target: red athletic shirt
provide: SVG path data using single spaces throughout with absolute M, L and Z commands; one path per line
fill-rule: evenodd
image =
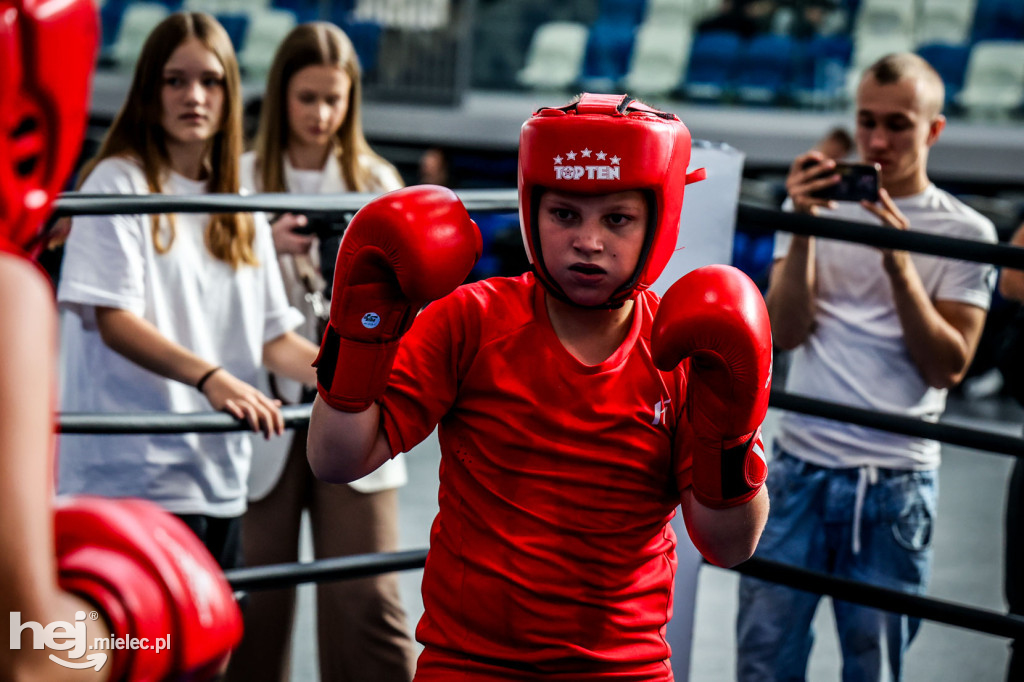
M 422 585 L 425 612 L 417 628 L 417 638 L 425 645 L 416 680 L 460 680 L 459 670 L 475 679 L 530 679 L 539 674 L 556 674 L 555 679 L 671 680 L 664 629 L 670 617 L 675 567 L 675 536 L 668 523 L 680 498 L 672 464 L 673 442 L 685 395 L 684 371 L 660 372 L 651 360 L 650 329 L 659 298 L 649 291 L 638 295 L 628 339 L 606 361 L 596 366 L 583 365 L 560 344 L 547 316 L 543 290 L 530 273 L 516 278 L 496 278 L 464 286 L 423 311 L 402 341 L 383 404 L 383 422 L 394 453 L 408 451 L 438 427 L 441 452 L 439 500 Z

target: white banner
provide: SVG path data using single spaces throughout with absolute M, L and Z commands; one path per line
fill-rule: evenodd
M 695 140 L 689 170 L 704 167 L 707 171 L 707 179 L 687 186 L 682 213 L 677 249 L 664 272 L 651 288 L 661 296 L 680 276 L 698 267 L 714 263 L 731 264 L 735 221 L 745 154 L 728 145 Z

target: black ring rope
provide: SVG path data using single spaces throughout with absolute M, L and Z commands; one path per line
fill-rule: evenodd
M 1020 457 L 1024 457 L 1024 439 L 988 431 L 940 423 L 934 423 L 911 417 L 874 411 L 772 390 L 770 397 L 770 406 L 809 415 L 833 419 L 884 431 L 925 438 L 973 449 Z M 124 434 L 157 433 L 162 434 L 186 431 L 209 433 L 249 430 L 248 422 L 221 412 L 197 413 L 65 413 L 58 416 L 57 430 L 66 434 Z M 284 406 L 282 410 L 287 428 L 302 428 L 307 427 L 312 404 Z
M 1024 638 L 1024 617 L 994 611 L 919 595 L 914 595 L 758 558 L 753 558 L 729 570 L 795 588 L 874 608 L 1007 638 Z M 359 578 L 391 572 L 424 568 L 428 549 L 385 553 L 374 553 L 288 564 L 279 564 L 226 570 L 224 575 L 235 591 L 252 591 L 289 587 L 297 584 Z
M 391 572 L 422 568 L 425 564 L 427 549 L 396 552 L 353 555 L 306 562 L 227 569 L 224 574 L 232 588 L 237 591 L 248 591 L 280 588 L 305 583 L 361 578 Z
M 288 211 L 307 214 L 355 212 L 377 195 L 370 193 L 350 193 L 303 195 L 282 193 L 240 194 L 209 194 L 189 196 L 98 194 L 71 193 L 61 194 L 55 203 L 53 214 L 55 218 L 79 215 L 98 215 L 178 213 L 221 213 L 258 211 L 276 213 Z M 468 210 L 489 211 L 518 211 L 517 190 L 461 190 L 457 193 Z
M 755 557 L 730 569 L 740 573 L 805 591 L 828 595 L 843 600 L 887 611 L 925 619 L 1003 637 L 1024 639 L 1024 617 L 987 610 L 952 602 L 897 591 Z
M 818 417 L 826 418 L 899 434 L 926 438 L 949 444 L 1024 458 L 1024 439 L 986 430 L 975 429 L 943 423 L 936 423 L 902 415 L 880 412 L 807 397 L 772 389 L 769 402 L 771 407 Z
M 1024 269 L 1024 247 L 988 243 L 835 219 L 825 219 L 803 214 L 785 212 L 739 203 L 736 217 L 743 226 L 762 231 L 783 231 L 859 243 L 880 248 L 897 249 Z M 56 201 L 54 216 L 160 213 L 217 213 L 254 211 L 278 212 L 292 211 L 310 214 L 355 212 L 375 195 L 364 193 L 350 193 L 330 195 L 260 194 L 211 194 L 183 197 L 160 195 L 108 195 L 64 193 Z M 518 211 L 516 190 L 462 190 L 457 193 L 469 211 Z
M 163 434 L 187 432 L 206 433 L 215 433 L 250 430 L 250 426 L 247 421 L 222 412 L 172 413 L 141 412 L 137 413 L 63 413 L 58 416 L 57 431 L 66 434 Z M 312 405 L 310 404 L 282 406 L 281 411 L 287 428 L 304 428 L 308 426 Z
M 747 227 L 766 232 L 782 231 L 804 235 L 814 235 L 826 238 L 854 242 L 886 249 L 897 249 L 1019 269 L 1024 269 L 1024 248 L 1002 244 L 993 244 L 970 239 L 963 239 L 830 218 L 821 218 L 809 215 L 746 205 L 740 203 L 737 212 L 737 221 Z
M 753 558 L 733 569 L 746 575 L 872 607 L 1003 637 L 1024 639 L 1024 618 L 883 588 L 757 558 Z M 846 221 L 824 219 L 740 204 L 736 212 L 739 221 L 751 229 L 813 235 L 841 240 L 1024 269 L 1024 248 L 937 236 Z M 357 211 L 372 195 L 360 194 L 302 196 L 274 194 L 240 195 L 206 195 L 194 197 L 85 195 L 63 194 L 56 204 L 55 216 L 185 212 L 209 213 L 251 211 L 325 213 Z M 777 408 L 1009 455 L 1024 456 L 1024 439 L 846 406 L 772 390 L 770 404 Z M 268 589 L 301 583 L 353 578 L 424 567 L 427 549 L 402 552 L 367 554 L 303 563 L 234 569 L 224 572 L 234 590 Z M 222 413 L 170 414 L 103 414 L 81 413 L 58 415 L 58 429 L 63 433 L 124 433 L 221 432 L 248 429 L 246 422 Z M 469 190 L 458 193 L 468 210 L 511 211 L 518 209 L 516 192 L 509 190 Z M 286 426 L 294 428 L 308 425 L 310 404 L 282 407 Z

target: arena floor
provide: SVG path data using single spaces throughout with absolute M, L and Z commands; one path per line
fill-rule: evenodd
M 1002 593 L 1003 515 L 1006 485 L 1012 461 L 1009 457 L 944 445 L 939 512 L 935 542 L 935 560 L 929 596 L 1002 612 L 1005 608 Z M 906 682 L 1002 682 L 1005 678 L 1007 640 L 949 626 L 925 623 L 909 654 Z M 734 621 L 736 609 L 738 574 L 705 565 L 700 572 L 690 682 L 720 682 L 734 679 Z M 410 484 L 401 490 L 402 549 L 426 548 L 430 523 L 436 511 L 437 471 L 440 456 L 433 438 L 418 447 L 409 457 Z M 1005 397 L 968 401 L 951 395 L 945 422 L 1018 436 L 1024 417 L 1024 411 Z M 312 585 L 301 587 L 292 664 L 294 682 L 317 682 Z M 839 680 L 839 654 L 827 599 L 819 609 L 816 624 L 819 635 L 812 654 L 808 675 L 810 681 Z M 402 573 L 403 595 L 411 623 L 415 623 L 422 611 L 419 589 L 421 570 Z M 776 411 L 771 409 L 765 429 L 770 434 Z M 304 560 L 311 559 L 307 540 Z

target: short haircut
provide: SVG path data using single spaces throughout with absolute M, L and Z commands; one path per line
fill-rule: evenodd
M 945 97 L 945 86 L 938 72 L 924 59 L 913 53 L 893 53 L 880 58 L 864 71 L 861 82 L 870 75 L 880 84 L 887 85 L 907 79 L 919 79 L 925 86 L 923 93 L 924 102 L 931 116 L 941 115 Z

